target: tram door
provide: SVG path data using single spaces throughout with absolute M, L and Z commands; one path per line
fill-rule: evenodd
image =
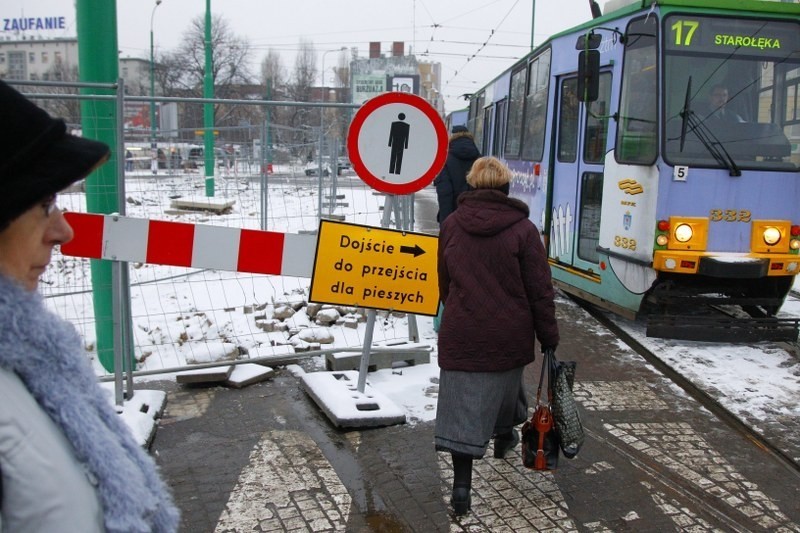
M 603 164 L 608 147 L 608 113 L 611 88 L 611 72 L 605 72 L 600 75 L 599 96 L 597 101 L 586 104 L 580 102 L 577 95 L 578 81 L 576 77 L 563 77 L 559 81 L 553 176 L 552 182 L 553 194 L 549 255 L 562 263 L 584 271 L 597 273 L 599 257 L 597 251 L 599 236 L 602 194 Z

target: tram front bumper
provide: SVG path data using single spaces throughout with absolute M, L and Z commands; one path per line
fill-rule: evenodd
M 712 255 L 707 252 L 664 250 L 654 251 L 653 268 L 658 271 L 685 274 L 696 274 L 719 278 L 755 279 L 770 276 L 792 276 L 797 274 L 800 269 L 800 256 L 791 254 L 718 254 Z

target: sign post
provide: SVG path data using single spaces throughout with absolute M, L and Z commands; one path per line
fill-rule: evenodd
M 399 210 L 399 200 L 396 195 L 412 194 L 430 184 L 444 165 L 447 157 L 448 136 L 446 126 L 437 112 L 427 101 L 415 95 L 401 92 L 388 92 L 368 100 L 355 114 L 348 133 L 347 146 L 353 167 L 359 177 L 374 189 L 387 194 L 385 202 L 381 228 L 390 227 L 392 211 Z M 397 310 L 403 308 L 394 301 L 366 301 L 365 287 L 361 295 L 364 306 L 369 308 L 357 387 L 360 393 L 364 392 L 377 309 Z M 426 275 L 433 283 L 432 293 L 425 297 L 424 291 L 419 291 L 427 314 L 436 314 L 438 307 L 438 285 L 436 281 L 436 248 L 428 252 Z M 383 289 L 377 279 L 373 290 L 404 294 L 418 300 L 417 292 Z M 372 265 L 364 263 L 361 268 L 369 273 Z M 386 258 L 398 259 L 402 255 L 384 254 Z M 415 280 L 407 285 L 411 287 L 424 280 Z

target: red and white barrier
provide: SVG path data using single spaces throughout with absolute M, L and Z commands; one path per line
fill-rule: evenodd
M 61 246 L 61 252 L 65 255 L 98 259 L 158 264 L 286 276 L 311 277 L 316 251 L 316 236 L 183 223 L 132 218 L 122 216 L 68 212 L 65 216 L 75 232 L 74 240 Z

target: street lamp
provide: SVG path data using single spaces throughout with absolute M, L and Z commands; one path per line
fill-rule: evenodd
M 155 101 L 151 99 L 150 106 L 151 145 L 151 170 L 154 176 L 157 174 L 158 163 L 157 156 L 156 123 Z M 154 55 L 154 41 L 153 22 L 156 9 L 162 2 L 162 0 L 155 0 L 155 5 L 151 13 L 150 28 L 150 97 L 154 99 L 155 93 L 155 85 L 154 74 L 155 70 Z

